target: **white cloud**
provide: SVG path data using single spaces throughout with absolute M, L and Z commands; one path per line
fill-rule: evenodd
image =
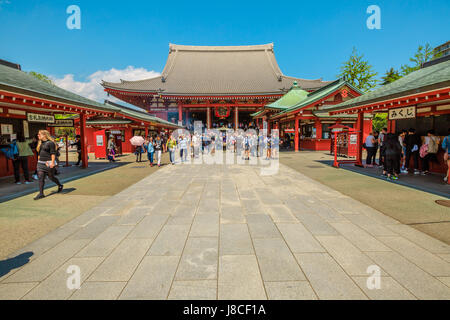
M 107 98 L 107 94 L 101 84 L 102 79 L 109 82 L 120 82 L 120 79 L 131 81 L 152 78 L 160 75 L 159 72 L 146 70 L 145 68 L 136 68 L 132 66 L 129 66 L 124 69 L 119 70 L 114 68 L 105 71 L 101 70 L 95 72 L 87 77 L 85 81 L 76 81 L 73 74 L 68 74 L 61 78 L 50 76 L 51 79 L 57 86 L 85 97 L 102 103 L 106 99 L 124 104 L 125 103 L 111 96 Z
M 0 11 L 2 7 L 2 6 L 6 4 L 10 4 L 11 2 L 8 0 L 0 0 Z

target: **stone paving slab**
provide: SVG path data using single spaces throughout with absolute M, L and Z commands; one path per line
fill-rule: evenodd
M 267 239 L 254 239 L 253 241 L 261 272 L 262 277 L 264 281 L 282 281 L 305 280 L 305 277 L 285 241 L 281 238 L 269 238 Z
M 13 261 L 21 254 L 27 254 L 29 261 L 6 272 L 0 279 L 0 299 L 305 299 L 450 299 L 450 246 L 391 218 L 355 200 L 317 182 L 283 165 L 275 176 L 261 176 L 260 167 L 245 165 L 177 165 L 166 166 L 117 194 L 40 239 L 28 245 L 9 257 Z M 67 290 L 67 266 L 77 264 L 81 270 L 81 289 Z M 379 267 L 381 288 L 371 290 L 367 285 L 369 276 L 368 267 Z
M 147 256 L 142 261 L 133 276 L 128 282 L 119 298 L 120 299 L 132 300 L 153 299 L 167 299 L 170 288 L 180 257 L 174 256 Z
M 117 299 L 125 286 L 127 282 L 84 282 L 80 289 L 75 291 L 69 299 L 72 300 L 113 300 Z
M 265 282 L 265 287 L 267 291 L 268 298 L 271 300 L 317 300 L 317 297 L 308 281 L 284 281 L 282 282 Z
M 201 280 L 191 281 L 175 280 L 172 285 L 169 295 L 168 299 L 173 300 L 215 300 L 217 297 L 217 280 Z
M 350 299 L 354 300 L 367 299 L 367 297 L 344 271 L 332 258 L 328 253 L 302 253 L 295 255 L 316 293 L 320 299 L 331 299 L 335 300 Z
M 267 299 L 263 283 L 259 272 L 257 260 L 255 255 L 224 255 L 220 257 L 220 262 L 218 284 L 218 299 L 223 300 L 265 300 Z
M 124 239 L 93 273 L 88 279 L 87 281 L 118 281 L 116 282 L 128 281 L 131 277 L 146 253 L 147 253 L 154 239 Z
M 32 289 L 28 294 L 22 298 L 26 300 L 64 300 L 69 298 L 74 293 L 73 289 L 70 289 L 67 285 L 68 274 L 67 271 L 70 266 L 76 266 L 80 268 L 81 274 L 81 282 L 82 284 L 103 260 L 103 258 L 93 257 L 83 257 L 81 258 L 73 258 L 68 261 L 37 286 Z

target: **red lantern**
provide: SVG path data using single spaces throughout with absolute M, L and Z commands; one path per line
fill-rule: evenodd
M 230 107 L 225 106 L 215 107 L 215 116 L 218 118 L 223 119 L 229 117 L 230 113 Z

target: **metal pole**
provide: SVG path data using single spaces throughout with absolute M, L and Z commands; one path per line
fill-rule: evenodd
M 68 153 L 69 145 L 68 140 L 68 136 L 66 133 L 65 137 L 66 141 L 66 165 L 65 163 L 64 167 L 70 167 L 69 161 L 68 158 Z

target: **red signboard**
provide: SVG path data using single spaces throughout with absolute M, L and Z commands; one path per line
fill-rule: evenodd
M 94 132 L 95 142 L 95 155 L 96 159 L 101 158 L 106 159 L 106 139 L 105 130 L 102 130 Z

